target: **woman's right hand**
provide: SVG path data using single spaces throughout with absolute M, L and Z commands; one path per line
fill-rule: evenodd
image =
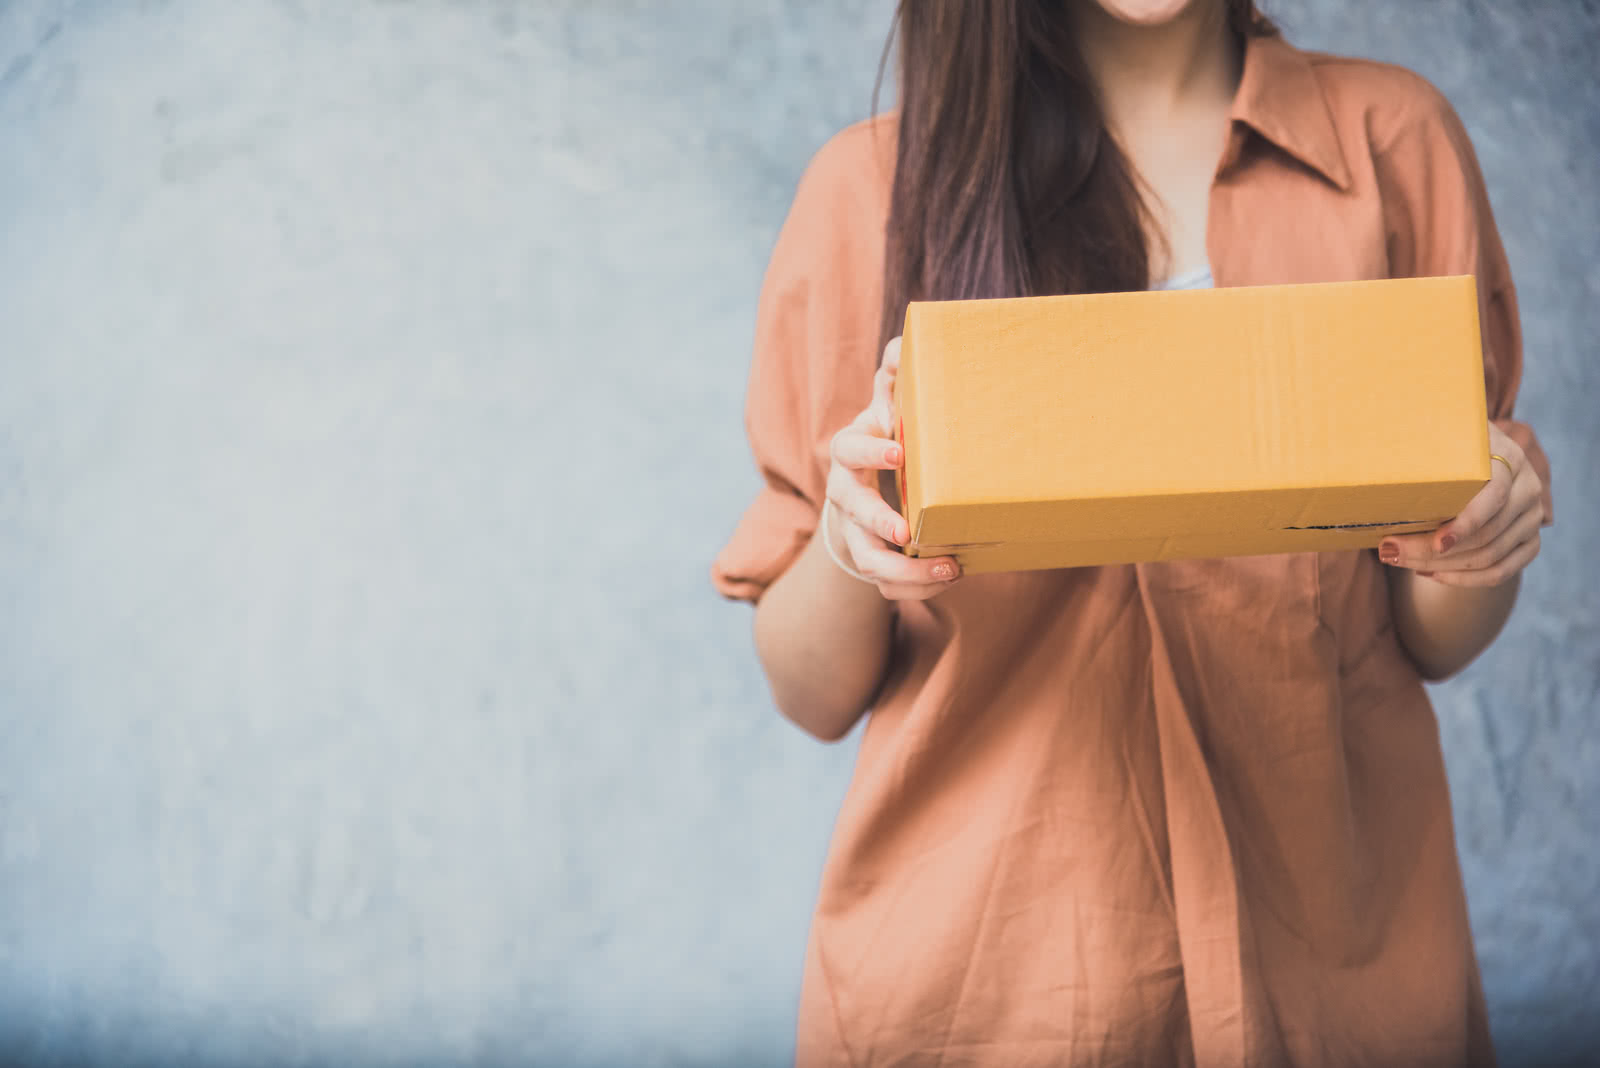
M 875 584 L 885 598 L 893 600 L 922 600 L 937 595 L 960 578 L 959 566 L 952 557 L 912 558 L 893 549 L 911 540 L 907 521 L 885 501 L 879 489 L 879 472 L 898 469 L 904 462 L 904 449 L 892 439 L 893 413 L 892 390 L 899 363 L 901 340 L 898 336 L 887 344 L 882 363 L 875 377 L 871 404 L 832 439 L 825 508 L 832 509 L 828 525 L 833 541 L 832 549 Z

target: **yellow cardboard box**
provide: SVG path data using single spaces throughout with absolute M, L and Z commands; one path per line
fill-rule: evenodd
M 954 554 L 966 573 L 1376 546 L 1385 534 L 1433 529 L 1458 511 L 1491 477 L 1476 286 L 1470 276 L 947 302 L 912 302 L 907 311 L 895 400 L 906 462 L 896 479 L 915 557 Z

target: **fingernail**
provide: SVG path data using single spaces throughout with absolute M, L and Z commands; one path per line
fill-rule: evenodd
M 1439 552 L 1444 553 L 1449 552 L 1453 546 L 1457 543 L 1457 539 L 1455 535 L 1446 532 L 1441 538 L 1439 544 Z
M 886 451 L 886 462 L 897 465 L 901 462 L 901 452 L 899 446 L 890 446 Z
M 1385 542 L 1380 545 L 1379 554 L 1380 558 L 1384 563 L 1392 565 L 1397 564 L 1400 556 L 1398 546 L 1390 542 Z
M 934 578 L 940 580 L 948 580 L 954 578 L 955 574 L 955 568 L 949 563 L 942 562 L 933 566 L 932 573 Z

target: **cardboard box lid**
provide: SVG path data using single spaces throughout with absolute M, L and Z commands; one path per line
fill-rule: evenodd
M 1400 523 L 1448 517 L 1407 514 L 1447 499 L 1459 504 L 1488 479 L 1487 424 L 1476 288 L 1471 276 L 946 302 L 914 302 L 908 307 L 896 396 L 906 453 L 901 500 L 917 544 L 948 545 L 1224 532 L 1243 528 Z

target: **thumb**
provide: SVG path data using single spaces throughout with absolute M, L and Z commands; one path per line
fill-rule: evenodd
M 870 407 L 885 436 L 893 436 L 895 423 L 894 408 L 894 389 L 897 380 L 901 345 L 901 338 L 897 336 L 889 341 L 885 348 L 883 360 L 874 378 L 872 399 Z

